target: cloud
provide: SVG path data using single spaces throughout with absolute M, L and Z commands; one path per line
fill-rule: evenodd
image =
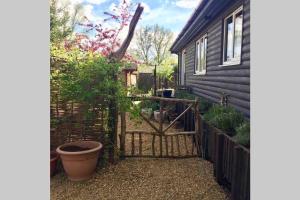
M 141 5 L 142 6 L 144 7 L 144 12 L 146 13 L 150 13 L 151 9 L 149 5 L 144 2 L 142 2 Z
M 202 0 L 179 0 L 175 2 L 175 5 L 182 8 L 192 9 L 196 9 L 196 8 Z
M 93 11 L 94 7 L 94 6 L 90 4 L 87 4 L 83 6 L 83 15 L 85 16 L 91 21 L 95 23 L 102 23 L 103 19 L 101 16 L 97 15 L 95 15 Z
M 86 0 L 86 2 L 92 4 L 99 5 L 106 2 L 108 0 Z M 77 0 L 75 0 L 75 1 L 76 1 Z
M 164 24 L 172 23 L 170 24 L 175 23 L 183 21 L 186 21 L 188 16 L 191 14 L 187 12 L 179 12 L 175 11 L 172 9 L 167 9 L 166 5 L 162 7 L 158 7 L 154 9 L 149 13 L 143 17 L 142 16 L 142 20 L 143 22 L 154 23 L 152 22 L 161 23 L 166 23 Z

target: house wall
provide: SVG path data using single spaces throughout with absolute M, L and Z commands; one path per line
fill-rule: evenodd
M 228 6 L 210 23 L 187 45 L 181 50 L 186 49 L 185 70 L 185 85 L 191 87 L 194 94 L 204 97 L 215 102 L 219 102 L 222 92 L 230 95 L 229 97 L 228 104 L 233 106 L 238 110 L 242 112 L 248 117 L 250 117 L 250 0 L 240 0 Z M 222 64 L 223 44 L 223 26 L 224 18 L 241 5 L 243 5 L 243 28 L 242 45 L 241 64 L 232 66 L 219 66 Z M 205 75 L 194 75 L 195 59 L 195 45 L 197 40 L 206 33 L 208 34 L 207 49 L 207 67 Z M 178 54 L 180 66 L 181 66 L 181 53 Z

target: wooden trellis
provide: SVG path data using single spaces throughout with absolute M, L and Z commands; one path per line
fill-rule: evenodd
M 142 101 L 146 100 L 159 101 L 160 103 L 160 112 L 159 127 L 156 127 L 154 123 L 150 120 L 141 112 L 140 115 L 146 123 L 151 126 L 153 130 L 126 130 L 126 120 L 125 113 L 121 113 L 121 126 L 120 145 L 121 157 L 157 157 L 164 158 L 162 157 L 171 158 L 169 157 L 179 158 L 196 157 L 201 155 L 200 138 L 201 138 L 200 129 L 201 119 L 199 113 L 199 104 L 198 99 L 193 100 L 177 99 L 173 98 L 153 97 L 131 97 L 132 99 Z M 168 130 L 176 124 L 174 123 L 186 114 L 190 110 L 194 110 L 195 114 L 195 131 L 170 133 L 167 133 Z M 164 120 L 163 113 L 164 112 L 163 108 L 164 104 L 168 104 L 171 103 L 183 103 L 189 106 L 171 122 L 167 127 L 163 128 L 163 124 Z M 143 137 L 152 137 L 151 154 L 143 154 Z M 130 143 L 131 149 L 130 153 L 126 153 L 125 149 L 126 147 L 126 137 L 131 137 L 131 141 Z M 136 138 L 138 138 L 138 142 L 136 142 Z M 158 144 L 156 143 L 158 138 Z

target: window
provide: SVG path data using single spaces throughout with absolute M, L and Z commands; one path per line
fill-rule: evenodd
M 196 43 L 196 54 L 195 59 L 196 57 L 195 64 L 195 74 L 205 74 L 206 72 L 206 63 L 207 45 L 207 35 L 205 35 L 199 39 Z
M 185 84 L 185 62 L 186 50 L 184 50 L 182 51 L 181 66 L 181 71 L 180 80 L 180 84 L 183 85 Z
M 241 59 L 241 55 L 242 37 L 243 16 L 243 7 L 240 7 L 235 11 L 225 18 L 224 23 L 224 46 L 223 53 L 224 51 L 223 58 L 223 64 L 239 64 Z

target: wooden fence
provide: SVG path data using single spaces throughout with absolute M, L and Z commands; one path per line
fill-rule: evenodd
M 231 192 L 231 200 L 250 200 L 250 150 L 242 146 L 237 143 L 229 136 L 220 130 L 207 124 L 204 120 L 201 120 L 200 130 L 200 137 L 202 153 L 202 157 L 207 160 L 213 163 L 214 170 L 214 174 L 218 183 L 227 187 Z M 185 115 L 181 121 L 185 131 L 192 131 L 194 126 L 192 120 L 195 112 L 191 111 L 185 113 Z M 180 112 L 186 107 L 180 103 L 176 105 L 176 109 Z
M 93 117 L 86 119 L 83 114 L 85 109 L 84 110 L 83 106 L 77 103 L 67 102 L 69 103 L 63 102 L 58 100 L 57 102 L 50 105 L 50 115 L 51 119 L 50 132 L 50 140 L 51 150 L 53 150 L 58 146 L 65 143 L 80 140 L 92 140 L 99 141 L 104 143 L 104 134 L 107 132 L 106 128 L 107 120 L 107 112 L 105 108 L 98 110 L 93 110 L 92 113 L 94 113 Z

